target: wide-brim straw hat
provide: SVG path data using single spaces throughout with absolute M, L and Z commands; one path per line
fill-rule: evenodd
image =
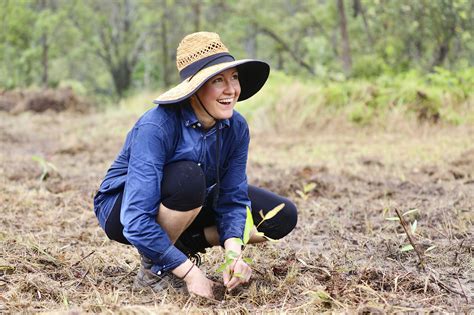
M 260 60 L 250 59 L 235 60 L 228 50 L 222 42 L 218 34 L 209 32 L 198 32 L 186 36 L 178 46 L 177 51 L 176 63 L 182 82 L 167 91 L 153 101 L 157 104 L 169 104 L 178 103 L 190 97 L 203 85 L 211 78 L 222 71 L 235 67 L 238 69 L 239 81 L 241 88 L 241 92 L 238 101 L 246 100 L 259 91 L 265 83 L 268 77 L 270 69 L 268 64 Z

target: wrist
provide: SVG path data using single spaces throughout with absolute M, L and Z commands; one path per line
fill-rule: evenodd
M 224 241 L 224 247 L 226 251 L 230 251 L 230 250 L 235 252 L 238 254 L 240 254 L 242 250 L 241 241 L 240 239 L 236 238 L 230 238 Z

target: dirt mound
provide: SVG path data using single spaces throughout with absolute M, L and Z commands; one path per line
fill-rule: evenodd
M 6 111 L 15 114 L 26 111 L 41 112 L 48 110 L 52 110 L 58 112 L 67 110 L 71 110 L 77 112 L 86 112 L 91 106 L 91 104 L 83 99 L 77 96 L 71 88 L 62 88 L 58 89 L 28 90 L 0 91 L 0 111 Z

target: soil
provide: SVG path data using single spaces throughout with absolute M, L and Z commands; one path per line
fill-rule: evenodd
M 104 174 L 120 148 L 127 132 L 137 118 L 136 114 L 121 110 L 102 113 L 49 112 L 41 113 L 24 112 L 13 115 L 0 111 L 0 313 L 56 311 L 81 312 L 228 312 L 289 312 L 293 313 L 340 312 L 380 313 L 391 312 L 472 312 L 474 285 L 474 141 L 474 126 L 437 126 L 409 124 L 388 128 L 327 125 L 297 133 L 261 133 L 252 135 L 248 169 L 249 182 L 286 196 L 295 202 L 299 211 L 298 225 L 290 235 L 279 242 L 246 247 L 245 255 L 254 259 L 251 283 L 225 296 L 221 286 L 215 300 L 198 301 L 178 292 L 153 293 L 133 290 L 133 280 L 139 268 L 138 254 L 133 248 L 109 241 L 99 226 L 92 209 L 92 198 Z M 203 257 L 203 269 L 213 280 L 222 281 L 216 270 L 223 260 L 221 248 L 212 248 Z M 414 250 L 402 250 L 410 243 L 395 214 L 395 208 L 401 212 L 413 231 L 413 237 L 425 263 L 423 269 Z

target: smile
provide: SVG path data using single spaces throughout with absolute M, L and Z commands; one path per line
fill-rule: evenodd
M 230 105 L 233 101 L 233 98 L 225 98 L 217 100 L 220 104 L 226 105 Z

